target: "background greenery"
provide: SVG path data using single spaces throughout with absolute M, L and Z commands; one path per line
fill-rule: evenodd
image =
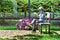
M 30 13 L 33 13 L 33 12 L 38 12 L 38 9 L 40 6 L 43 6 L 45 10 L 46 13 L 48 11 L 48 12 L 52 12 L 52 16 L 54 18 L 58 16 L 58 18 L 60 18 L 60 0 L 48 0 L 46 1 L 46 0 L 30 0 Z M 0 18 L 3 17 L 3 19 L 0 19 L 0 25 L 4 25 L 5 26 L 7 25 L 10 26 L 10 25 L 13 25 L 13 28 L 16 23 L 17 23 L 17 21 L 6 21 L 7 19 L 4 19 L 6 16 L 7 18 L 12 18 L 12 20 L 15 20 L 15 19 L 13 19 L 14 18 L 14 11 L 13 11 L 13 7 L 14 7 L 13 2 L 11 0 L 0 0 Z M 16 6 L 17 6 L 17 13 L 20 18 L 23 18 L 26 13 L 26 16 L 28 16 L 28 0 L 15 0 L 17 2 L 17 5 Z M 59 21 L 57 23 L 54 23 L 52 22 L 53 25 L 57 24 L 56 25 L 60 25 Z M 15 29 L 16 29 L 16 26 L 15 26 Z M 10 19 L 9 19 L 10 20 Z M 17 20 L 17 19 L 16 20 Z M 18 19 L 19 20 L 19 19 Z M 2 28 L 3 28 L 3 27 Z
M 46 0 L 48 1 L 44 0 L 29 0 L 31 1 L 30 4 L 30 10 L 31 14 L 33 12 L 38 12 L 38 8 L 41 6 L 43 6 L 46 12 L 47 11 L 52 12 L 53 16 L 55 15 L 56 17 L 56 15 L 60 16 L 59 12 L 60 14 L 60 0 Z M 0 0 L 0 17 L 3 17 L 1 16 L 5 17 L 9 16 L 7 17 L 13 17 L 14 15 L 13 9 L 14 5 L 13 7 L 13 2 L 9 0 Z M 17 13 L 19 17 L 25 16 L 24 15 L 24 13 L 28 11 L 28 0 L 16 0 L 17 2 L 17 9 L 18 13 Z M 2 14 L 2 12 L 3 12 L 3 13 Z M 23 12 L 23 13 L 22 14 L 22 12 Z M 28 13 L 27 12 L 27 14 L 28 14 Z M 55 14 L 54 15 L 54 13 L 55 13 Z

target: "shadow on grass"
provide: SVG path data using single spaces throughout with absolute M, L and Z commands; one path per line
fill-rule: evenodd
M 60 40 L 60 34 L 57 33 L 53 31 L 52 34 L 48 35 L 54 40 Z
M 16 38 L 20 40 L 60 40 L 60 35 L 57 33 L 53 31 L 51 32 L 49 33 L 51 34 L 49 34 L 45 32 L 42 33 L 44 34 L 39 35 L 35 34 L 31 34 L 20 36 L 19 35 L 15 36 L 14 37 L 15 40 Z
M 21 36 L 17 35 L 19 36 L 14 36 L 14 38 L 17 38 L 21 40 L 39 40 L 39 37 L 41 40 L 42 36 L 38 35 L 30 34 L 27 35 Z
M 31 34 L 20 36 L 22 35 L 17 35 L 12 38 L 14 39 L 10 39 L 6 38 L 6 40 L 60 40 L 60 35 L 57 33 L 53 31 L 51 32 L 49 33 L 51 34 L 49 34 L 45 32 L 42 32 L 44 33 L 40 35 L 36 34 Z M 5 39 L 0 39 L 3 40 Z

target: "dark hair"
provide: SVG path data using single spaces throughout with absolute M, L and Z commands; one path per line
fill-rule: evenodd
M 40 10 L 44 11 L 44 9 L 39 9 L 40 12 Z

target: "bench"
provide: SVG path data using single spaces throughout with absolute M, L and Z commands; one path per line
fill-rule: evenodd
M 48 28 L 48 33 L 50 33 L 50 23 L 45 22 L 47 23 L 42 23 L 38 24 L 38 28 L 41 33 L 42 33 L 42 26 L 45 25 L 47 27 L 46 32 Z M 39 28 L 39 26 L 40 26 L 40 27 Z
M 47 28 L 46 29 L 46 32 L 48 28 L 48 33 L 50 33 L 50 23 L 51 19 L 50 21 L 51 15 L 49 12 L 46 12 L 47 16 L 46 14 L 46 22 L 42 23 L 40 23 L 37 25 L 41 27 L 38 27 L 39 30 L 42 34 L 42 27 L 44 24 Z

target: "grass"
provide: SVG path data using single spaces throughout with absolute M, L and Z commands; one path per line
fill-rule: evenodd
M 17 27 L 14 25 L 8 25 L 10 26 L 6 25 L 8 26 L 0 26 L 0 30 L 17 30 Z M 57 26 L 51 25 L 50 29 L 52 30 L 59 31 L 60 31 L 60 26 Z M 45 29 L 44 25 L 43 28 L 44 29 Z
M 0 38 L 0 40 L 60 40 L 60 35 L 59 34 L 55 32 L 51 32 L 50 34 L 43 32 L 45 34 L 40 35 L 34 34 L 30 34 L 22 36 L 18 35 L 19 36 L 14 36 L 13 39 L 4 38 Z M 12 25 L 8 26 L 0 26 L 0 30 L 17 30 L 17 27 L 15 25 Z M 60 27 L 58 26 L 51 25 L 50 29 L 51 27 L 51 30 L 57 31 L 60 31 Z M 42 28 L 45 29 L 45 27 Z
M 60 26 L 51 26 L 51 30 L 60 31 Z
M 60 31 L 60 26 L 52 25 L 50 26 L 50 30 L 59 31 Z M 43 29 L 47 28 L 43 26 Z
M 60 40 L 60 36 L 58 35 L 33 35 L 32 37 L 28 36 L 29 37 L 31 38 L 24 38 L 27 40 Z M 33 38 L 34 37 L 36 38 Z
M 0 30 L 16 30 L 18 28 L 14 25 L 9 25 L 11 26 L 0 26 Z

